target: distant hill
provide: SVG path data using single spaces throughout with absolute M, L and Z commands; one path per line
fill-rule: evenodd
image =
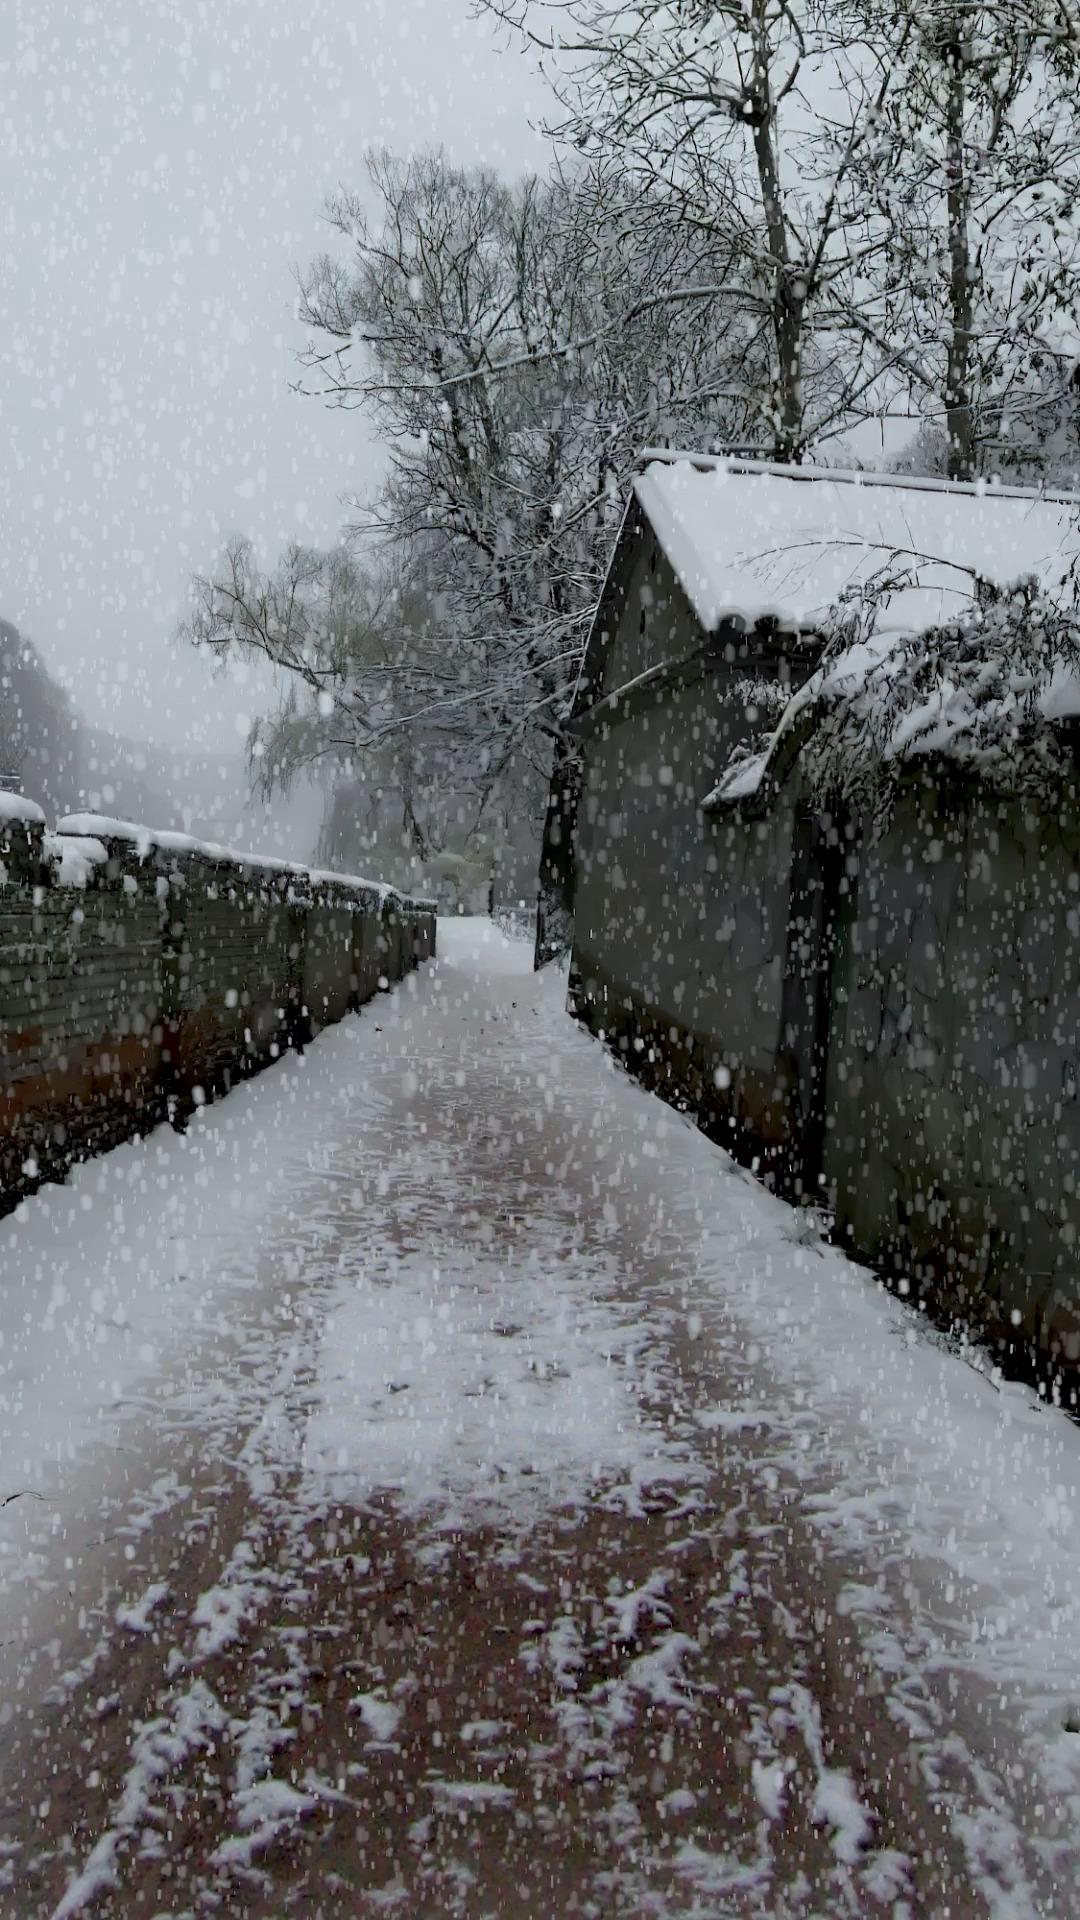
M 63 810 L 78 783 L 80 760 L 79 722 L 66 695 L 48 673 L 34 647 L 8 622 L 0 620 L 0 772 L 19 774 L 26 792 L 39 801 L 50 815 Z
M 10 623 L 0 620 L 0 771 L 19 774 L 25 793 L 40 803 L 51 821 L 70 811 L 97 811 L 159 827 L 172 827 L 243 850 L 307 860 L 315 852 L 325 798 L 320 787 L 301 782 L 288 800 L 276 797 L 270 806 L 253 796 L 244 754 L 200 754 L 116 735 L 85 722 L 48 672 L 34 646 Z
M 269 805 L 254 795 L 244 754 L 204 754 L 126 738 L 95 727 L 81 726 L 80 807 L 177 829 L 239 849 L 305 859 L 313 855 L 319 835 L 324 799 L 322 789 L 301 783 L 287 799 L 277 795 Z

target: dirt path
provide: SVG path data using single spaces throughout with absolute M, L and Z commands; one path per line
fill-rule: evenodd
M 796 1467 L 822 1437 L 795 1409 L 779 1452 L 762 1401 L 762 1358 L 686 1307 L 694 1252 L 649 1187 L 648 1141 L 610 1177 L 599 1069 L 560 1077 L 557 1024 L 528 1059 L 530 1023 L 548 1019 L 527 976 L 452 955 L 384 1018 L 363 1094 L 327 1135 L 317 1221 L 268 1233 L 258 1312 L 219 1396 L 153 1406 L 137 1457 L 156 1471 L 110 1507 L 97 1551 L 67 1570 L 54 1543 L 55 1602 L 24 1622 L 19 1689 L 5 1695 L 0 1763 L 0 1912 L 5 1920 L 226 1915 L 636 1916 L 1073 1914 L 1073 1845 L 1060 1809 L 1034 1802 L 1000 1711 L 905 1611 L 906 1568 L 884 1550 L 856 1560 L 828 1544 Z M 371 1375 L 365 1348 L 383 1341 L 387 1357 Z
M 132 1569 L 132 1601 L 84 1677 L 19 1727 L 6 1759 L 4 1828 L 13 1868 L 4 1913 L 347 1915 L 381 1911 L 449 1915 L 984 1913 L 948 1815 L 966 1804 L 963 1771 L 928 1793 L 914 1743 L 882 1712 L 882 1681 L 860 1652 L 839 1604 L 840 1574 L 778 1509 L 765 1519 L 722 1468 L 700 1485 L 693 1503 L 660 1497 L 634 1518 L 601 1486 L 584 1512 L 548 1512 L 526 1536 L 481 1525 L 464 1533 L 418 1530 L 384 1501 L 296 1524 L 285 1485 L 257 1502 L 243 1483 L 221 1488 L 183 1527 L 148 1536 Z

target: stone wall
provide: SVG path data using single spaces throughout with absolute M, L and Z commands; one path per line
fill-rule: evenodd
M 641 1075 L 678 1103 L 691 1106 L 715 1136 L 771 1169 L 787 1168 L 795 1116 L 783 1041 L 785 970 L 795 809 L 790 805 L 751 825 L 703 816 L 687 765 L 676 779 L 676 762 L 651 752 L 653 733 L 631 719 L 603 742 L 590 743 L 575 836 L 575 937 L 571 968 L 571 994 L 575 1011 L 622 1052 Z M 670 753 L 672 729 L 681 719 L 689 745 L 720 697 L 716 685 L 681 693 L 665 710 L 664 751 Z M 713 720 L 701 787 L 712 780 L 715 744 L 732 736 Z
M 803 790 L 799 762 L 769 799 L 712 813 L 701 805 L 746 726 L 737 669 L 714 655 L 701 679 L 661 682 L 649 696 L 605 679 L 591 708 L 576 718 L 582 758 L 573 841 L 572 1007 L 643 1078 L 792 1197 L 829 1207 L 843 1242 L 938 1309 L 1057 1367 L 1080 1367 L 1080 803 L 1074 788 L 1044 814 L 998 796 L 943 762 L 911 768 L 886 832 L 817 810 Z M 624 610 L 632 645 L 609 656 L 640 676 L 642 617 L 633 603 Z
M 649 536 L 630 552 L 625 581 L 608 612 L 605 646 L 590 668 L 592 703 L 574 722 L 581 756 L 570 827 L 573 934 L 571 993 L 576 1011 L 626 1055 L 637 1072 L 666 1095 L 693 1108 L 713 1133 L 773 1170 L 787 1162 L 792 1121 L 789 1078 L 782 1042 L 785 960 L 795 806 L 787 803 L 751 827 L 705 816 L 700 800 L 719 779 L 735 748 L 759 731 L 761 716 L 746 689 L 807 674 L 813 657 L 793 662 L 784 649 L 759 635 L 727 628 L 706 637 L 665 556 Z
M 1080 810 L 1068 795 L 1059 816 L 1047 816 L 952 778 L 944 770 L 908 781 L 886 836 L 861 846 L 857 884 L 834 959 L 823 1173 L 844 1237 L 1005 1339 L 1027 1342 L 1054 1360 L 1080 1362 L 1080 1276 L 1078 1266 L 1080 1131 Z
M 121 822 L 72 817 L 49 835 L 36 807 L 12 800 L 0 821 L 0 1206 L 11 1205 L 36 1179 L 61 1174 L 72 1159 L 108 1146 L 168 1115 L 181 1120 L 193 1103 L 227 1087 L 370 998 L 435 951 L 435 913 L 430 904 L 348 877 L 237 855 L 172 834 L 154 835 Z

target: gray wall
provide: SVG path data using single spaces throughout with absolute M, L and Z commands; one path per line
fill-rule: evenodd
M 605 660 L 602 703 L 582 728 L 583 778 L 574 831 L 574 997 L 579 1012 L 653 1073 L 659 1084 L 670 1080 L 723 1130 L 752 1127 L 770 1158 L 785 1146 L 789 1128 L 787 1085 L 780 1041 L 794 804 L 749 827 L 706 815 L 699 804 L 718 779 L 734 748 L 761 724 L 733 692 L 734 683 L 789 675 L 791 666 L 777 647 L 731 631 L 705 637 L 663 555 L 649 541 L 629 573 L 624 610 Z M 617 692 L 647 668 L 700 656 L 692 674 L 620 701 Z
M 571 1005 L 641 1076 L 793 1196 L 828 1202 L 845 1245 L 878 1261 L 915 1291 L 991 1334 L 1069 1364 L 1080 1362 L 1080 1198 L 1080 806 L 1073 791 L 1046 817 L 961 779 L 947 766 L 911 771 L 888 829 L 877 839 L 858 822 L 835 820 L 803 803 L 798 765 L 767 811 L 707 815 L 700 804 L 751 724 L 734 682 L 784 671 L 777 646 L 729 634 L 707 640 L 647 533 L 624 569 L 625 594 L 592 689 L 603 697 L 575 721 L 583 764 L 573 841 L 574 936 Z M 647 669 L 695 652 L 706 658 L 700 676 L 662 679 L 647 696 L 618 692 Z
M 837 953 L 824 1168 L 848 1242 L 885 1258 L 1008 1336 L 1016 1314 L 1021 1331 L 1042 1350 L 1080 1360 L 1080 1287 L 1077 1270 L 1080 1144 L 1080 814 L 1072 797 L 1056 819 L 947 778 L 923 780 L 913 775 L 885 838 L 863 846 L 851 923 Z

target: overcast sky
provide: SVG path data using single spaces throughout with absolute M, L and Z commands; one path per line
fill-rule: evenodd
M 146 736 L 237 747 L 259 692 L 220 681 L 172 636 L 191 570 L 208 566 L 227 532 L 250 531 L 267 556 L 289 535 L 328 540 L 341 525 L 340 495 L 361 490 L 376 468 L 361 420 L 289 393 L 295 375 L 292 264 L 306 262 L 326 241 L 317 216 L 326 194 L 341 182 L 360 182 L 364 144 L 386 143 L 400 150 L 443 142 L 460 161 L 484 160 L 514 172 L 543 158 L 528 121 L 543 108 L 540 87 L 519 51 L 500 47 L 487 25 L 471 19 L 469 0 L 8 0 L 0 15 L 3 168 L 0 357 L 3 457 L 0 473 L 0 613 L 29 632 L 88 718 Z

